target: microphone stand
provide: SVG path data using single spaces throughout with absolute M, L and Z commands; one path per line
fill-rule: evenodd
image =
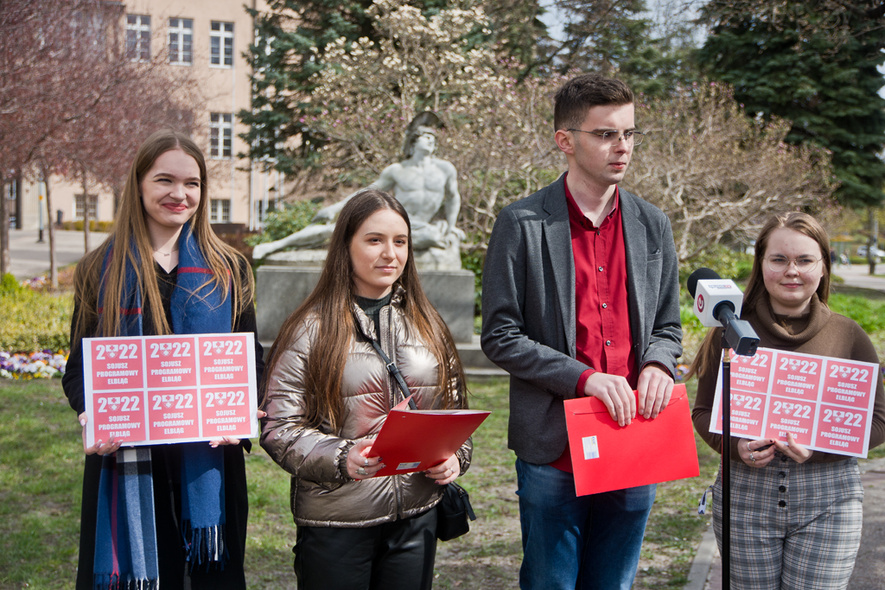
M 730 368 L 732 351 L 737 355 L 754 356 L 759 342 L 759 337 L 747 321 L 739 319 L 732 314 L 725 313 L 723 318 L 717 317 L 725 327 L 722 337 L 722 441 L 722 465 L 721 469 L 722 489 L 722 590 L 730 590 L 730 574 L 731 484 L 730 480 L 731 468 L 731 449 L 730 406 L 731 400 L 730 389 Z
M 722 437 L 721 447 L 722 465 L 721 469 L 722 489 L 722 553 L 721 557 L 722 565 L 722 590 L 730 590 L 730 497 L 731 493 L 730 474 L 731 451 L 730 442 L 730 374 L 731 352 L 723 330 L 722 345 Z
M 722 352 L 721 360 L 722 368 L 722 441 L 721 451 L 722 463 L 721 469 L 722 493 L 722 590 L 730 590 L 731 481 L 730 410 L 731 397 L 730 390 L 730 369 L 732 349 L 736 355 L 751 356 L 755 355 L 760 339 L 748 321 L 739 319 L 740 298 L 735 299 L 731 290 L 740 293 L 732 281 L 722 281 L 715 272 L 709 269 L 698 269 L 688 278 L 687 285 L 689 291 L 695 299 L 695 312 L 704 325 L 714 327 L 718 325 L 723 327 L 721 342 Z M 711 301 L 705 302 L 695 291 L 702 281 L 717 281 L 716 289 L 710 291 L 704 290 Z M 705 312 L 705 303 L 711 304 L 718 298 L 722 299 L 712 306 L 712 316 L 715 320 L 714 324 L 705 323 L 711 321 Z M 726 297 L 726 291 L 732 298 Z

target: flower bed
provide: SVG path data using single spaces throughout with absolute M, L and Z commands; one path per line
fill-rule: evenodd
M 44 350 L 28 354 L 20 353 L 11 354 L 0 350 L 0 378 L 28 380 L 28 379 L 59 378 L 64 374 L 68 355 L 67 351 Z

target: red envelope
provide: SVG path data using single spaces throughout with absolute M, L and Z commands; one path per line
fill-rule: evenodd
M 579 496 L 698 476 L 699 472 L 698 458 L 685 384 L 675 385 L 668 407 L 654 419 L 649 420 L 637 415 L 627 427 L 620 427 L 610 416 L 603 403 L 593 396 L 568 400 L 564 403 L 576 492 Z

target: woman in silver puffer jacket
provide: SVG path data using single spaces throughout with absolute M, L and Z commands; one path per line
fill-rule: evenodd
M 448 460 L 423 472 L 373 478 L 383 466 L 383 457 L 371 457 L 372 438 L 378 433 L 389 410 L 403 398 L 368 338 L 376 339 L 402 373 L 419 409 L 466 408 L 464 376 L 450 331 L 422 292 L 413 260 L 408 216 L 400 203 L 382 191 L 367 190 L 350 199 L 339 215 L 319 283 L 304 303 L 285 321 L 271 351 L 265 383 L 267 415 L 260 443 L 281 467 L 291 474 L 291 507 L 296 525 L 295 568 L 299 589 L 430 589 L 436 546 L 436 510 L 444 486 L 469 468 L 472 448 L 470 439 Z

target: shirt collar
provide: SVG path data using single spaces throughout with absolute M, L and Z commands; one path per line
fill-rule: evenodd
M 592 223 L 583 213 L 570 191 L 566 180 L 568 172 L 563 177 L 563 181 L 569 213 L 569 217 L 572 222 L 576 222 L 586 227 L 594 227 Z M 613 217 L 617 213 L 619 206 L 619 188 L 616 184 L 614 195 L 614 205 L 611 211 L 602 222 L 600 226 Z

